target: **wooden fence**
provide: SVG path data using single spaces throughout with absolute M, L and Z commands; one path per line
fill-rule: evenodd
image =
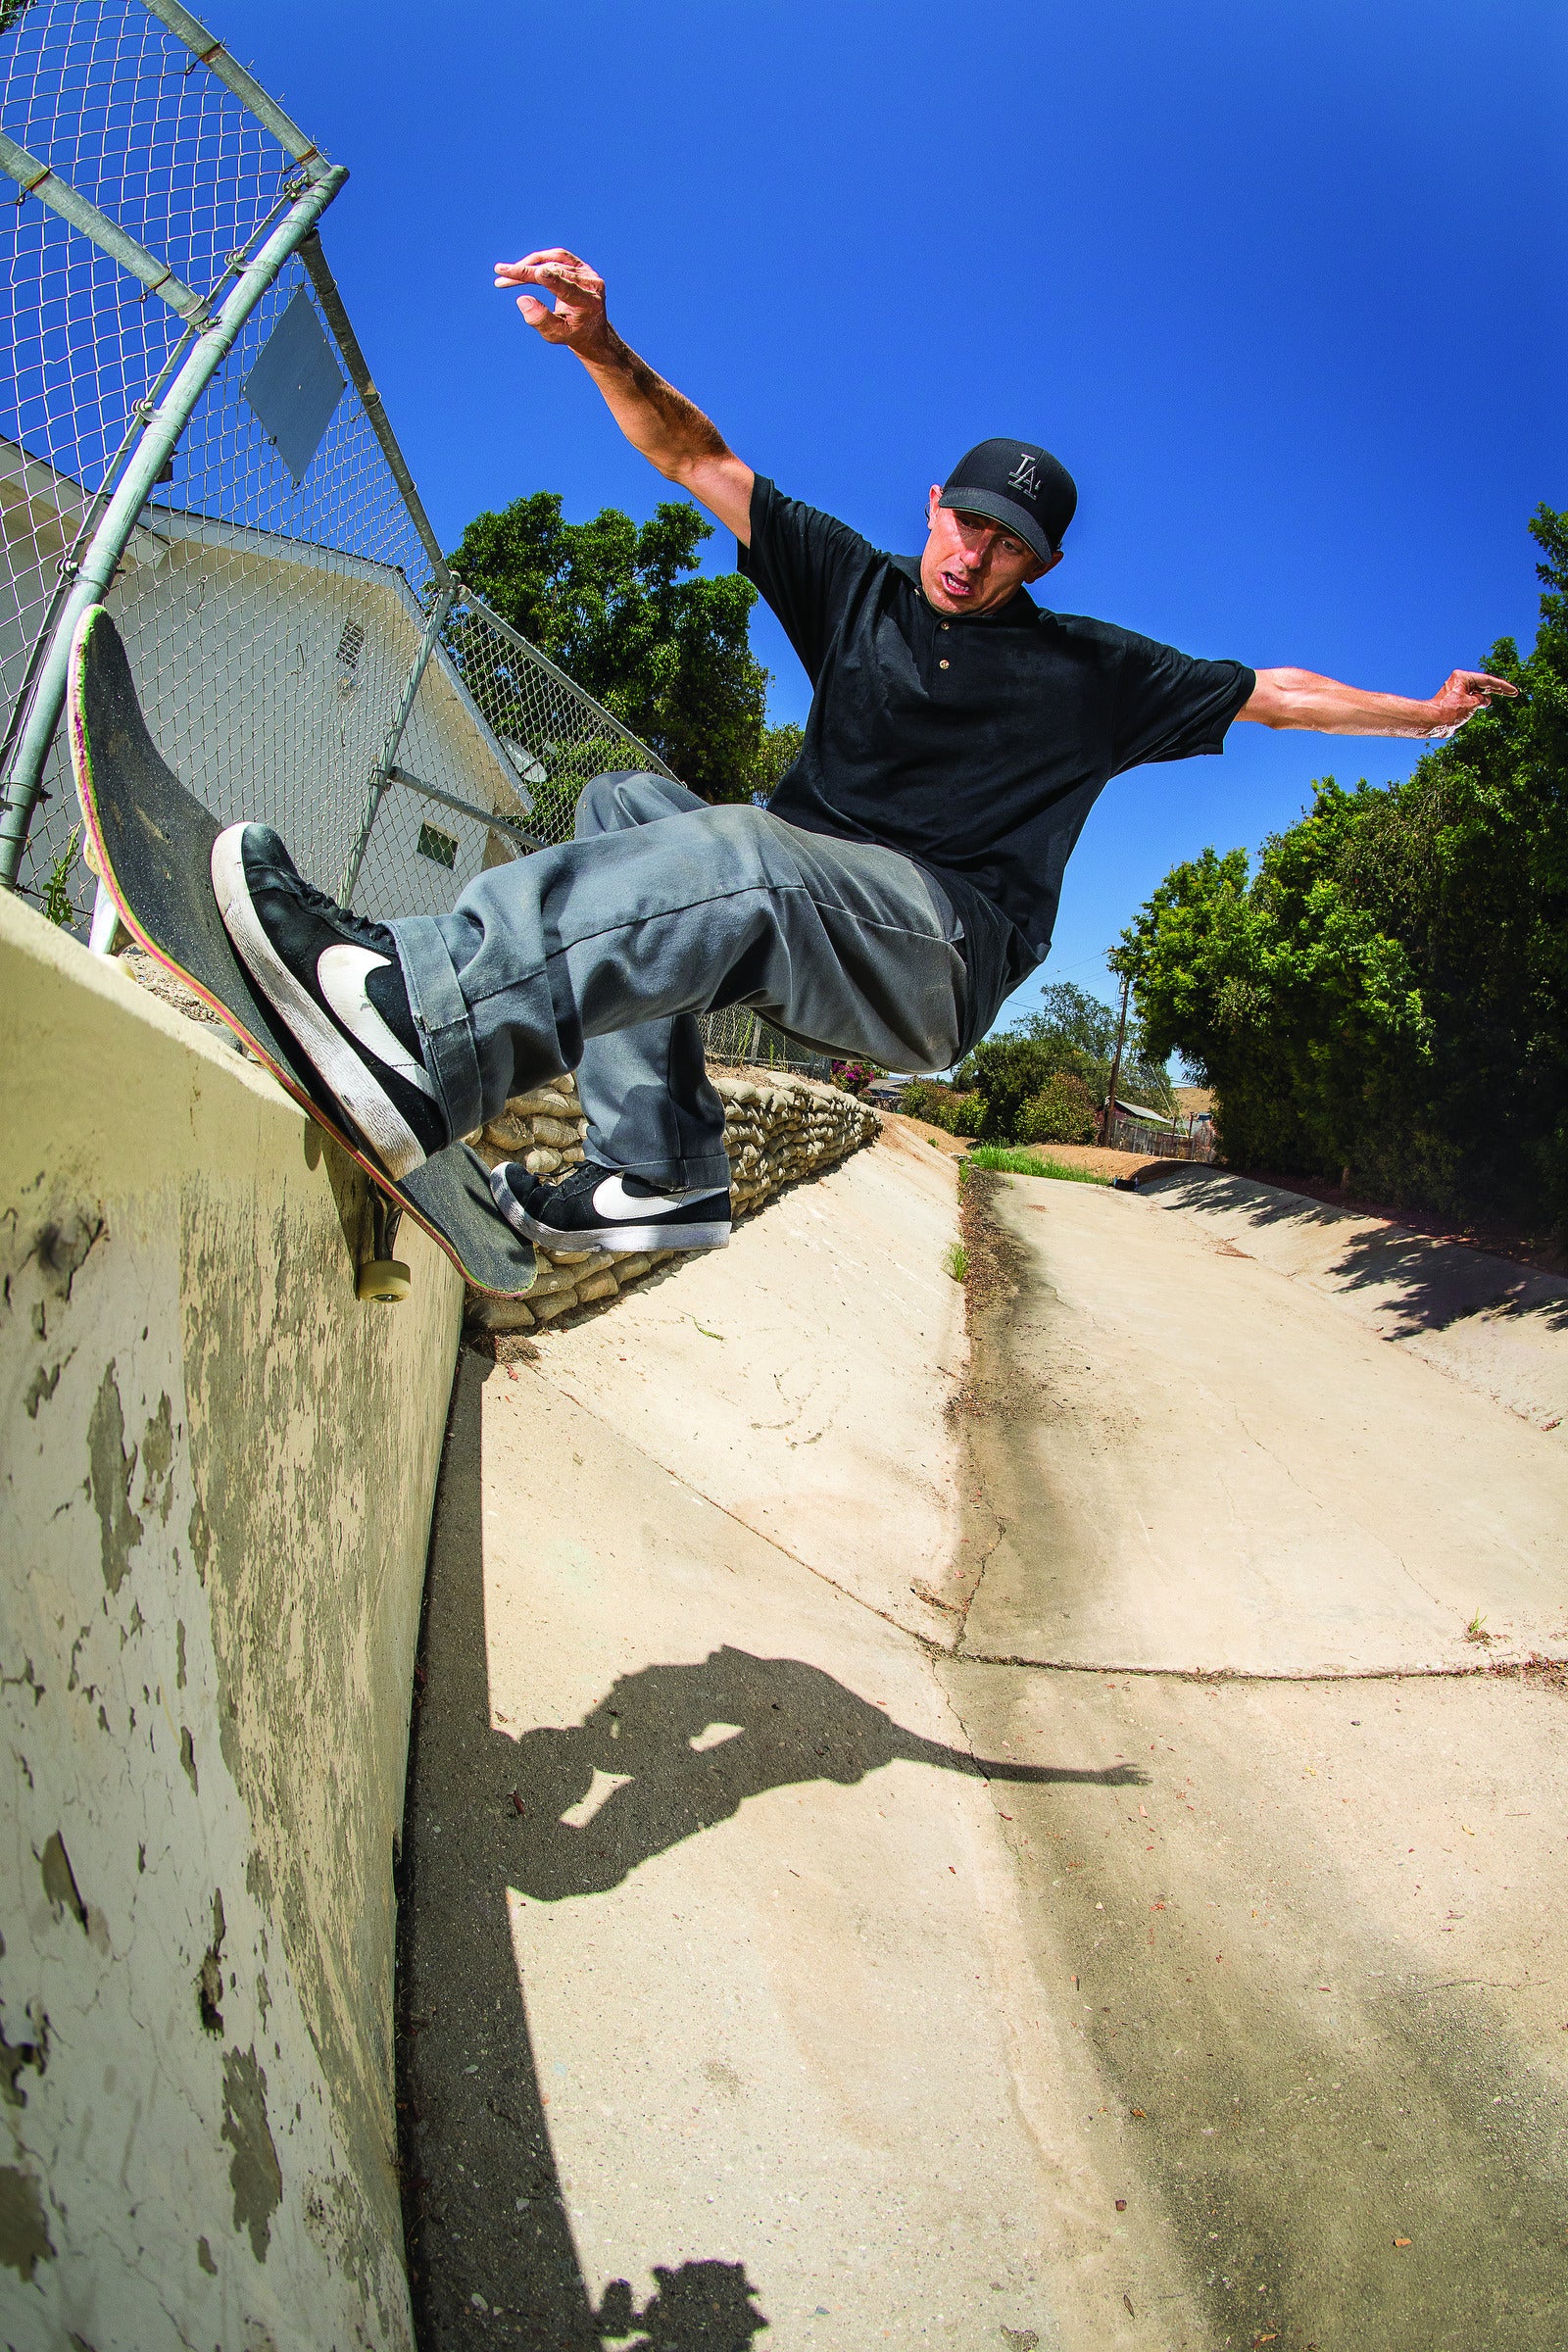
M 1116 1113 L 1105 1142 L 1113 1148 L 1152 1156 L 1211 1163 L 1215 1157 L 1214 1132 L 1211 1122 L 1192 1120 L 1175 1128 Z

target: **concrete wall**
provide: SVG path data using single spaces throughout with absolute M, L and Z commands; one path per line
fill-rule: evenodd
M 72 2344 L 106 2352 L 408 2344 L 392 2097 L 393 1858 L 403 1794 L 408 1707 L 428 1521 L 461 1312 L 461 1283 L 418 1234 L 408 1237 L 414 1296 L 399 1309 L 358 1304 L 352 1267 L 366 1186 L 261 1072 L 18 904 L 0 897 L 0 1702 L 7 1753 L 0 1856 L 0 2338 L 19 2352 Z

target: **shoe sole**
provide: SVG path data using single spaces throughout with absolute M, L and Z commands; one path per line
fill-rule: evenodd
M 244 872 L 243 838 L 247 828 L 243 822 L 220 832 L 211 849 L 211 878 L 220 912 L 231 942 L 257 983 L 343 1112 L 392 1179 L 401 1180 L 425 1161 L 424 1149 L 367 1065 L 277 955 L 254 906 Z
M 559 1250 L 601 1250 L 624 1255 L 658 1250 L 704 1250 L 727 1247 L 732 1229 L 728 1221 L 671 1227 L 661 1222 L 567 1230 L 556 1228 L 533 1217 L 519 1205 L 511 1223 L 532 1241 Z

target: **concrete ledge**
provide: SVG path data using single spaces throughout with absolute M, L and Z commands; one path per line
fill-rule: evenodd
M 408 1238 L 414 1297 L 398 1310 L 358 1303 L 352 1269 L 368 1188 L 268 1077 L 10 899 L 0 898 L 0 1704 L 10 1755 L 0 1838 L 0 2335 L 9 2346 L 155 2352 L 192 2344 L 402 2346 L 411 2341 L 396 2175 L 391 2048 L 394 1843 L 401 1822 L 408 1709 L 428 1522 L 460 1320 L 461 1282 L 420 1234 Z

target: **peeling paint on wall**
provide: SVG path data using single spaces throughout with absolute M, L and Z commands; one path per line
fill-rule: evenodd
M 415 1296 L 394 1315 L 358 1304 L 331 1171 L 311 1128 L 271 1084 L 12 901 L 0 899 L 0 1732 L 11 1766 L 0 1810 L 0 2342 L 18 2352 L 181 2352 L 181 2346 L 336 2344 L 342 2352 L 410 2352 L 391 2092 L 392 1832 L 400 1816 L 407 1714 L 427 1525 L 462 1303 L 457 1277 L 414 1236 Z
M 40 1871 L 45 1894 L 54 1907 L 57 1918 L 70 1911 L 85 1933 L 87 1929 L 87 1912 L 78 1890 L 69 1856 L 59 1833 L 55 1832 L 47 1839 L 40 1857 Z
M 124 1449 L 124 1424 L 114 1361 L 105 1370 L 88 1427 L 90 1489 L 101 1531 L 102 1574 L 110 1594 L 117 1594 L 130 1564 L 130 1553 L 142 1539 L 143 1524 L 130 1507 L 130 1491 L 136 1463 L 135 1448 L 128 1453 Z
M 47 2065 L 47 2020 L 43 2019 L 36 2030 L 36 2038 L 12 2044 L 0 2029 L 0 2094 L 10 2105 L 21 2108 L 26 2106 L 26 2092 L 19 2079 L 24 2069 L 31 2068 L 41 2075 Z
M 223 2138 L 234 2150 L 229 2169 L 235 2230 L 247 2229 L 257 2262 L 266 2260 L 270 2238 L 270 2221 L 281 2199 L 282 2180 L 275 2147 L 268 2123 L 266 2072 L 258 2064 L 254 2047 L 244 2054 L 230 2049 L 223 2061 Z
M 16 2271 L 24 2280 L 31 2279 L 37 2262 L 52 2258 L 55 2250 L 48 2235 L 43 2206 L 36 2181 L 30 2175 L 15 2167 L 0 2167 L 0 2263 Z

